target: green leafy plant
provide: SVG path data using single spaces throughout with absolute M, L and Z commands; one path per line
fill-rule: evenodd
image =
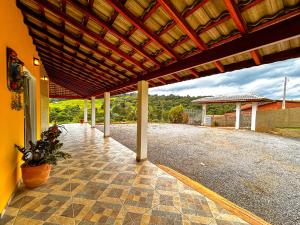
M 67 153 L 60 150 L 63 145 L 58 139 L 61 134 L 65 128 L 61 125 L 54 124 L 53 126 L 49 127 L 49 129 L 41 133 L 41 139 L 34 143 L 30 140 L 29 143 L 30 147 L 28 148 L 15 145 L 18 150 L 23 154 L 22 158 L 24 162 L 23 166 L 27 167 L 36 166 L 46 163 L 54 165 L 57 165 L 57 161 L 60 159 L 66 159 L 71 157 L 71 155 Z

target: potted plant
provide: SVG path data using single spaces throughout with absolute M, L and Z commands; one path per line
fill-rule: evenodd
M 62 159 L 71 158 L 70 154 L 64 152 L 59 149 L 64 145 L 58 139 L 62 132 L 65 128 L 61 125 L 55 124 L 45 131 L 41 133 L 41 139 L 34 143 L 31 141 L 29 141 L 30 146 L 29 148 L 17 146 L 16 144 L 16 148 L 23 154 L 22 159 L 24 162 L 21 166 L 23 182 L 27 188 L 33 188 L 38 186 L 44 183 L 48 180 L 51 168 L 51 165 L 56 165 L 58 160 L 58 159 Z

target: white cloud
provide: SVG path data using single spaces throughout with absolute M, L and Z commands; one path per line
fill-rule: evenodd
M 178 83 L 154 88 L 150 89 L 150 94 L 167 95 L 171 94 L 184 96 L 186 95 L 195 96 L 224 95 L 244 93 L 252 93 L 275 99 L 282 98 L 284 76 L 288 76 L 289 79 L 287 87 L 287 98 L 292 99 L 300 99 L 300 58 L 297 58 L 264 65 L 226 73 L 211 76 Z

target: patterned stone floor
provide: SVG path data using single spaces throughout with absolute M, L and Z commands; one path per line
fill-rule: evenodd
M 64 149 L 72 154 L 72 158 L 66 161 L 61 161 L 52 171 L 48 183 L 31 191 L 21 187 L 12 201 L 6 212 L 4 217 L 0 220 L 0 224 L 33 225 L 77 224 L 82 225 L 109 224 L 147 225 L 152 224 L 173 225 L 177 224 L 192 225 L 204 224 L 219 225 L 243 225 L 247 223 L 227 211 L 223 208 L 166 173 L 148 161 L 137 163 L 133 152 L 111 138 L 104 139 L 102 133 L 96 129 L 92 129 L 89 125 L 72 124 L 66 126 L 68 133 L 63 135 Z

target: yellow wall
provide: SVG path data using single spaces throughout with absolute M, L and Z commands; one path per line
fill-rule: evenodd
M 23 17 L 20 11 L 16 6 L 16 0 L 1 0 L 0 3 L 0 212 L 2 212 L 14 189 L 20 177 L 19 160 L 17 160 L 18 156 L 14 148 L 14 144 L 24 145 L 24 130 L 23 111 L 15 111 L 10 109 L 11 95 L 7 88 L 6 71 L 6 46 L 10 47 L 16 51 L 20 59 L 24 62 L 27 69 L 36 77 L 37 97 L 37 132 L 40 133 L 40 71 L 39 67 L 33 66 L 32 60 L 34 56 L 37 57 L 37 53 L 28 32 L 27 28 L 23 22 Z

